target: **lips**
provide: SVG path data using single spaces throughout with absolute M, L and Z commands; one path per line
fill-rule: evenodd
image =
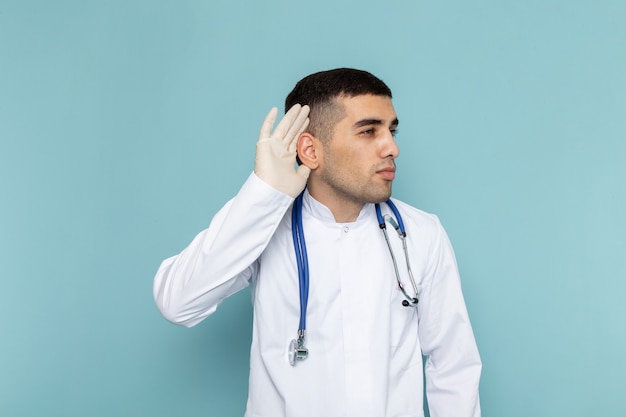
M 377 171 L 377 173 L 381 175 L 384 179 L 389 180 L 393 180 L 395 177 L 395 167 L 389 167 Z

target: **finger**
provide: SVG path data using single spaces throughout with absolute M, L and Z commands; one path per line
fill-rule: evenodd
M 309 106 L 306 105 L 301 108 L 300 112 L 295 119 L 289 129 L 284 138 L 284 140 L 289 143 L 299 136 L 302 131 L 302 125 L 307 122 L 310 109 Z
M 259 141 L 269 138 L 279 110 L 275 107 L 273 107 L 266 116 L 262 124 L 259 135 Z
M 302 106 L 299 104 L 294 104 L 284 116 L 272 133 L 272 137 L 280 139 L 284 139 L 285 135 L 289 130 L 291 126 L 297 118 L 301 110 Z
M 310 122 L 310 118 L 306 118 L 304 122 L 297 133 L 293 138 L 288 148 L 288 152 L 295 152 L 297 147 L 297 143 L 301 134 L 305 131 L 308 126 Z

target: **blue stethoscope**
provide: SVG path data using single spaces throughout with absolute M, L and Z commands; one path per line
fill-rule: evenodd
M 406 233 L 401 215 L 393 202 L 389 198 L 386 202 L 395 217 L 388 215 L 383 216 L 379 203 L 375 204 L 375 208 L 379 226 L 383 233 L 391 256 L 398 285 L 405 298 L 402 302 L 403 307 L 417 306 L 419 297 L 418 289 L 411 270 L 406 241 Z M 309 273 L 307 253 L 302 221 L 302 208 L 303 192 L 295 199 L 292 210 L 292 234 L 297 264 L 299 281 L 300 317 L 297 338 L 292 340 L 289 347 L 289 361 L 292 366 L 308 357 L 308 350 L 305 346 L 306 322 L 306 316 L 309 288 Z M 410 296 L 406 290 L 400 278 L 397 262 L 388 237 L 386 222 L 390 223 L 397 233 L 402 242 L 408 274 L 414 291 L 415 296 Z

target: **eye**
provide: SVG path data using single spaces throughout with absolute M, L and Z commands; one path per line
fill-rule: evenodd
M 371 128 L 364 130 L 359 133 L 362 135 L 371 135 L 375 134 L 375 130 L 374 128 Z
M 393 128 L 391 129 L 390 130 L 390 131 L 393 137 L 396 137 L 399 131 L 397 128 Z

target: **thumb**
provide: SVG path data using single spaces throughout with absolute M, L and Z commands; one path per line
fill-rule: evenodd
M 311 169 L 307 167 L 304 165 L 300 165 L 297 170 L 296 173 L 305 180 L 308 179 L 309 175 L 310 175 Z

